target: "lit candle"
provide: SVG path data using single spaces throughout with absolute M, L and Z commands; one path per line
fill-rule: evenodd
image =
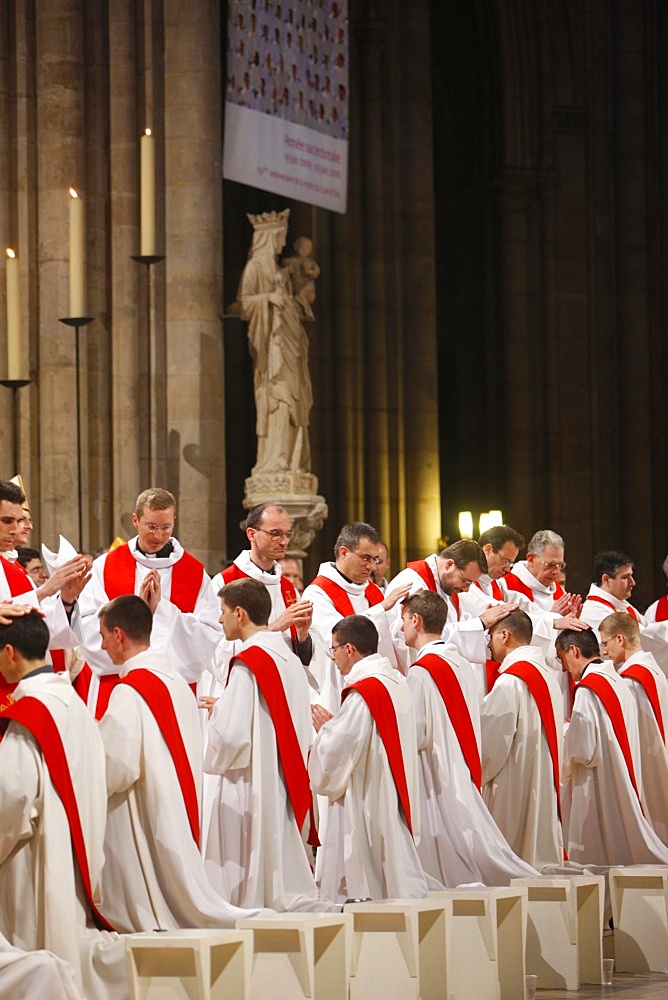
M 155 141 L 150 129 L 146 130 L 140 141 L 140 179 L 141 183 L 140 198 L 140 228 L 141 256 L 155 256 L 156 252 L 155 243 Z
M 86 313 L 85 274 L 85 207 L 83 199 L 79 197 L 74 189 L 70 187 L 70 251 L 69 270 L 70 292 L 70 318 L 84 317 Z
M 6 267 L 6 299 L 7 321 L 8 380 L 20 380 L 21 376 L 21 315 L 19 269 L 19 262 L 13 250 L 8 248 L 6 252 L 7 256 Z

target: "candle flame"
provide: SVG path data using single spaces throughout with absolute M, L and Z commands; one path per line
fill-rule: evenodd
M 78 195 L 75 189 L 71 188 L 69 190 L 70 196 L 74 199 L 78 198 Z
M 146 128 L 145 131 L 145 135 L 149 136 L 152 134 L 150 128 Z
M 8 258 L 15 258 L 16 255 L 12 248 L 7 248 L 6 253 Z

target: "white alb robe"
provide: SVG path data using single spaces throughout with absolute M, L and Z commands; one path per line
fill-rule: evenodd
M 530 571 L 526 560 L 522 560 L 514 564 L 512 571 L 525 585 L 531 589 L 533 602 L 541 610 L 549 613 L 555 600 L 556 586 L 554 582 L 547 585 L 540 583 Z
M 113 689 L 107 711 L 99 724 L 106 755 L 107 790 L 109 797 L 102 887 L 104 912 L 114 925 L 127 933 L 160 929 L 232 927 L 236 918 L 257 915 L 258 911 L 241 910 L 223 901 L 206 879 L 203 860 L 193 837 L 173 760 L 154 716 L 143 697 L 129 685 L 119 684 Z M 175 673 L 166 654 L 150 649 L 130 658 L 121 669 L 121 677 L 134 670 L 147 669 L 156 674 L 168 688 L 200 801 L 202 765 L 201 731 L 195 700 L 184 679 Z
M 312 701 L 319 703 L 331 713 L 338 711 L 343 683 L 340 675 L 328 653 L 332 643 L 332 627 L 343 618 L 334 606 L 330 597 L 317 585 L 309 584 L 304 590 L 303 599 L 313 602 L 312 633 L 315 639 L 311 670 L 315 677 L 320 693 L 312 696 Z M 365 594 L 366 584 L 354 584 L 340 574 L 333 563 L 325 562 L 320 565 L 317 575 L 326 577 L 342 587 L 350 599 L 354 614 L 363 615 L 371 620 L 379 633 L 379 654 L 387 658 L 392 666 L 400 669 L 401 665 L 396 656 L 391 634 L 388 614 L 380 603 L 371 608 Z
M 668 750 L 662 737 L 653 708 L 645 690 L 637 681 L 627 677 L 627 684 L 637 704 L 641 768 L 641 798 L 644 814 L 663 843 L 668 845 Z M 636 664 L 647 668 L 654 678 L 665 732 L 668 736 L 668 681 L 651 654 L 642 651 L 632 653 L 618 671 L 623 678 L 626 670 Z
M 44 950 L 28 951 L 13 947 L 0 933 L 0 1000 L 17 1000 L 30 997 L 40 1000 L 83 1000 L 83 996 L 75 982 L 74 970 L 68 963 Z
M 189 683 L 196 682 L 206 668 L 223 633 L 219 622 L 220 605 L 212 590 L 210 578 L 204 573 L 193 611 L 189 613 L 181 612 L 170 600 L 173 567 L 182 558 L 184 551 L 177 539 L 172 538 L 173 550 L 169 556 L 160 558 L 137 551 L 137 536 L 127 543 L 136 563 L 134 593 L 138 594 L 142 583 L 152 568 L 159 572 L 161 587 L 161 598 L 153 617 L 151 640 L 153 649 L 167 653 L 176 671 Z M 98 612 L 109 600 L 104 584 L 104 568 L 107 558 L 106 554 L 94 560 L 91 579 L 79 597 L 79 617 L 76 623 L 79 633 L 79 640 L 93 674 L 89 696 L 89 705 L 95 705 L 98 690 L 97 677 L 109 674 L 118 674 L 118 670 L 101 646 Z
M 419 760 L 421 823 L 418 854 L 425 872 L 449 888 L 465 883 L 480 882 L 489 886 L 509 885 L 511 878 L 536 877 L 538 872 L 511 851 L 472 780 L 458 737 L 439 691 L 427 670 L 414 664 L 409 670 L 408 683 L 415 706 Z M 480 709 L 477 688 L 469 664 L 462 660 L 455 648 L 439 641 L 426 644 L 419 652 L 419 658 L 432 654 L 439 656 L 451 665 L 460 684 L 471 718 L 479 752 L 480 740 Z
M 209 880 L 225 899 L 243 908 L 268 906 L 280 911 L 322 908 L 317 902 L 317 891 L 302 839 L 288 797 L 277 745 L 275 726 L 254 675 L 242 662 L 237 662 L 230 673 L 229 680 L 214 708 L 208 729 L 208 742 L 203 769 L 211 775 L 214 794 L 205 851 L 205 867 Z M 301 662 L 287 647 L 281 634 L 261 630 L 240 645 L 239 656 L 249 646 L 259 646 L 276 664 L 304 761 L 307 757 L 312 732 L 309 687 Z
M 558 633 L 554 628 L 554 622 L 558 615 L 550 611 L 543 611 L 523 594 L 517 591 L 510 590 L 503 577 L 496 580 L 502 594 L 502 602 L 495 598 L 492 592 L 491 578 L 484 573 L 474 586 L 469 587 L 468 591 L 460 595 L 460 606 L 462 613 L 476 619 L 492 605 L 500 603 L 516 603 L 520 609 L 526 612 L 531 620 L 533 629 L 532 644 L 540 648 L 545 656 L 554 654 L 554 641 Z M 467 637 L 469 643 L 476 642 L 475 646 L 471 645 L 471 661 L 484 663 L 489 656 L 486 633 L 482 628 Z
M 481 705 L 481 733 L 483 797 L 496 823 L 514 852 L 534 868 L 563 863 L 563 844 L 561 827 L 558 815 L 552 758 L 539 711 L 535 701 L 524 681 L 506 673 L 510 666 L 520 661 L 528 661 L 537 668 L 547 684 L 554 714 L 559 755 L 561 759 L 563 721 L 562 698 L 556 672 L 546 665 L 538 648 L 531 646 L 522 646 L 509 653 L 501 664 L 499 678 Z
M 123 999 L 129 996 L 125 963 L 125 943 L 118 935 L 97 930 L 93 925 L 74 855 L 67 816 L 37 742 L 22 724 L 10 722 L 0 745 L 0 926 L 12 945 L 25 950 L 46 949 L 72 965 L 79 988 L 89 1000 Z M 93 890 L 96 896 L 102 867 L 106 808 L 104 751 L 97 728 L 66 675 L 48 671 L 24 678 L 14 691 L 14 700 L 34 696 L 46 705 L 60 733 L 77 801 Z
M 438 573 L 436 554 L 432 553 L 425 560 L 432 575 L 436 593 L 444 600 L 447 608 L 447 617 L 441 639 L 455 646 L 460 654 L 469 664 L 476 678 L 480 699 L 484 695 L 486 688 L 484 664 L 486 657 L 484 651 L 484 627 L 479 618 L 460 608 L 459 614 L 451 598 L 442 587 Z M 402 606 L 398 602 L 390 613 L 392 635 L 402 666 L 406 671 L 415 658 L 415 651 L 406 646 L 401 629 L 402 623 Z M 415 570 L 407 566 L 390 581 L 386 591 L 388 595 L 400 587 L 410 584 L 411 588 L 409 596 L 424 590 L 430 590 L 422 576 Z
M 641 644 L 644 650 L 652 654 L 659 667 L 668 675 L 668 622 L 650 622 L 627 601 L 621 600 L 595 584 L 591 584 L 587 597 L 583 605 L 581 618 L 589 624 L 598 636 L 599 628 L 605 618 L 614 613 L 630 613 L 630 609 L 638 622 L 640 629 Z M 592 596 L 600 600 L 591 600 Z
M 329 799 L 328 816 L 322 850 L 321 896 L 334 901 L 343 901 L 347 898 L 424 898 L 427 893 L 427 883 L 415 847 L 419 837 L 420 812 L 415 717 L 411 696 L 406 684 L 384 657 L 374 653 L 357 662 L 345 678 L 345 687 L 372 676 L 378 678 L 390 694 L 396 715 L 412 816 L 413 837 L 400 806 L 395 783 L 383 743 L 364 699 L 356 691 L 350 694 L 334 717 L 324 724 L 316 736 L 310 755 L 308 768 L 313 790 Z
M 644 816 L 630 778 L 628 768 L 608 714 L 597 695 L 581 686 L 576 691 L 573 713 L 564 740 L 563 777 L 564 828 L 567 832 L 567 852 L 570 860 L 584 864 L 607 865 L 668 864 L 668 848 L 660 840 Z M 636 704 L 625 680 L 615 670 L 610 661 L 589 663 L 584 677 L 592 673 L 602 674 L 612 686 L 620 701 L 628 736 L 634 768 L 639 770 L 639 742 Z

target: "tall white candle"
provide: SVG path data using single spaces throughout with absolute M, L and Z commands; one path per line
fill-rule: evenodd
M 156 233 L 155 218 L 155 140 L 149 128 L 140 138 L 140 180 L 141 184 L 140 195 L 140 232 L 141 256 L 155 256 L 156 252 L 155 237 Z
M 21 376 L 21 312 L 19 266 L 19 262 L 13 250 L 8 248 L 6 264 L 6 302 L 7 322 L 8 380 L 19 380 Z
M 79 197 L 74 189 L 70 187 L 70 207 L 69 211 L 70 237 L 69 283 L 70 289 L 70 318 L 84 317 L 86 313 L 85 263 L 86 259 L 85 248 L 85 205 L 83 199 Z

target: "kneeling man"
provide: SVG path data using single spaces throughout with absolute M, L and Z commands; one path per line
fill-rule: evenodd
M 166 652 L 149 649 L 153 616 L 147 604 L 137 595 L 121 595 L 102 608 L 99 617 L 103 648 L 120 671 L 120 682 L 114 687 L 100 728 L 106 756 L 108 815 L 104 845 L 105 859 L 102 881 L 104 906 L 115 927 L 126 932 L 234 926 L 235 919 L 259 913 L 240 909 L 225 902 L 208 883 L 199 849 L 200 793 L 202 778 L 201 728 L 196 703 L 186 682 L 174 669 Z
M 329 797 L 328 818 L 323 846 L 321 895 L 336 902 L 350 898 L 425 898 L 428 885 L 414 845 L 419 838 L 418 766 L 414 711 L 411 696 L 405 682 L 386 658 L 377 655 L 378 631 L 368 617 L 354 615 L 340 619 L 333 627 L 330 654 L 344 680 L 341 709 L 333 716 L 320 706 L 313 706 L 313 719 L 317 734 L 308 764 L 313 792 Z
M 306 761 L 312 731 L 309 684 L 301 662 L 289 649 L 281 633 L 267 630 L 273 602 L 264 583 L 248 577 L 228 584 L 219 593 L 222 609 L 221 620 L 227 642 L 242 640 L 230 663 L 227 685 L 212 710 L 204 770 L 220 778 L 216 781 L 204 861 L 210 881 L 226 899 L 239 906 L 270 906 L 279 911 L 322 909 L 300 831 L 309 823 L 311 798 Z

